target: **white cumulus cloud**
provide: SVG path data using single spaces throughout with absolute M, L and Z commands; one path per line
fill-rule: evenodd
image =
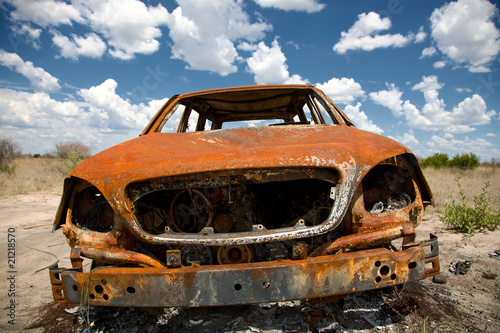
M 7 89 L 0 89 L 0 121 L 4 126 L 7 125 L 19 127 L 39 127 L 50 126 L 50 124 L 55 118 L 68 117 L 77 117 L 80 113 L 79 108 L 75 103 L 69 102 L 62 102 L 54 100 L 47 94 L 43 92 L 32 93 Z
M 277 40 L 274 40 L 271 47 L 268 47 L 264 42 L 260 42 L 257 46 L 251 57 L 247 59 L 248 71 L 254 74 L 254 79 L 257 84 L 301 84 L 308 83 L 308 81 L 303 79 L 297 74 L 290 76 L 286 62 L 286 58 L 282 51 L 280 46 Z
M 390 138 L 399 142 L 411 148 L 414 147 L 418 146 L 420 142 L 419 141 L 414 135 L 413 132 L 410 131 L 410 133 L 405 133 L 401 136 L 398 135 L 394 136 L 389 136 Z
M 113 57 L 125 60 L 130 60 L 137 54 L 151 54 L 157 51 L 160 46 L 159 38 L 163 35 L 159 27 L 166 24 L 169 13 L 161 4 L 155 6 L 147 6 L 144 2 L 137 0 L 112 0 L 102 1 L 98 0 L 74 1 L 70 4 L 62 1 L 48 0 L 7 0 L 16 8 L 11 13 L 11 18 L 15 21 L 32 22 L 44 28 L 48 28 L 63 25 L 72 25 L 74 21 L 92 29 L 93 33 L 83 37 L 75 37 L 69 38 L 58 33 L 52 40 L 62 51 L 62 56 L 75 59 L 76 55 L 83 55 L 96 57 L 103 49 L 103 38 L 109 46 L 109 54 Z
M 347 115 L 353 122 L 358 128 L 371 132 L 378 134 L 382 134 L 384 131 L 370 120 L 369 120 L 367 116 L 364 112 L 360 110 L 361 104 L 359 101 L 355 106 L 351 105 L 347 105 L 344 110 Z
M 415 36 L 415 43 L 419 43 L 423 42 L 426 38 L 427 37 L 427 33 L 424 31 L 424 27 L 422 25 L 419 29 L 418 33 Z
M 356 99 L 365 97 L 365 93 L 362 88 L 360 84 L 351 78 L 333 78 L 328 81 L 324 83 L 317 83 L 315 86 L 320 89 L 328 95 L 329 95 L 333 102 L 340 104 L 349 104 L 353 103 Z
M 61 88 L 58 82 L 58 79 L 54 77 L 47 72 L 42 68 L 34 66 L 32 62 L 28 61 L 25 62 L 20 56 L 14 53 L 9 53 L 1 49 L 0 50 L 0 64 L 25 76 L 31 83 L 35 90 L 43 92 L 53 92 L 58 90 Z
M 493 110 L 488 110 L 486 103 L 480 95 L 476 94 L 466 98 L 451 109 L 451 111 L 447 110 L 444 100 L 439 98 L 439 91 L 444 86 L 435 75 L 421 77 L 422 81 L 413 86 L 411 90 L 423 92 L 425 103 L 421 109 L 420 109 L 408 100 L 402 101 L 402 92 L 393 84 L 387 85 L 388 89 L 370 93 L 370 98 L 377 104 L 382 105 L 390 109 L 395 117 L 404 115 L 409 127 L 427 131 L 443 131 L 446 133 L 463 133 L 475 131 L 475 126 L 490 124 L 497 112 Z M 465 89 L 461 91 L 471 91 Z
M 54 35 L 52 39 L 53 43 L 60 48 L 61 57 L 69 58 L 76 60 L 81 56 L 85 56 L 93 58 L 101 58 L 107 48 L 106 44 L 102 40 L 99 36 L 94 33 L 90 33 L 83 37 L 72 35 L 72 39 L 62 35 L 55 31 L 53 33 Z
M 35 1 L 31 0 L 5 0 L 9 3 L 16 9 L 11 12 L 11 17 L 13 20 L 24 21 L 30 21 L 44 27 L 51 26 L 55 26 L 63 24 L 67 25 L 71 25 L 73 21 L 81 23 L 85 20 L 84 19 L 75 7 L 71 4 L 62 1 L 48 0 L 39 0 Z
M 357 101 L 356 105 L 351 105 L 358 99 L 365 99 L 365 93 L 360 84 L 351 78 L 341 77 L 343 78 L 333 78 L 324 83 L 316 83 L 315 86 L 321 90 L 331 98 L 334 103 L 339 104 L 346 104 L 343 110 L 351 120 L 358 128 L 378 134 L 382 134 L 384 131 L 369 119 L 365 112 L 361 110 L 361 103 Z
M 132 59 L 136 53 L 143 54 L 150 54 L 155 52 L 159 49 L 160 43 L 158 40 L 162 35 L 161 31 L 158 27 L 167 23 L 168 12 L 160 3 L 156 7 L 150 6 L 146 6 L 143 2 L 135 0 L 114 0 L 102 1 L 94 0 L 79 3 L 78 10 L 82 13 L 93 30 L 106 38 L 107 43 L 110 47 L 109 52 L 111 56 L 121 59 L 126 60 Z
M 55 142 L 70 140 L 76 140 L 81 141 L 98 151 L 138 135 L 167 99 L 152 100 L 147 103 L 132 104 L 129 100 L 121 98 L 116 92 L 117 83 L 113 79 L 109 79 L 100 84 L 86 89 L 79 90 L 77 96 L 70 96 L 64 101 L 55 100 L 46 93 L 42 92 L 27 92 L 0 88 L 0 122 L 2 135 L 11 135 L 22 145 L 26 152 L 39 153 L 52 151 Z
M 432 91 L 441 89 L 444 85 L 440 83 L 439 84 L 437 76 L 433 75 L 430 76 L 423 76 L 422 81 L 412 87 L 412 90 L 418 90 L 422 92 Z
M 119 129 L 144 128 L 157 110 L 148 109 L 142 103 L 138 104 L 133 104 L 128 100 L 122 98 L 116 93 L 117 83 L 114 79 L 108 79 L 99 85 L 86 89 L 81 89 L 78 93 L 86 103 L 85 105 L 90 111 L 92 116 L 90 122 L 91 126 L 115 129 Z
M 368 14 L 364 13 L 358 15 L 358 19 L 350 29 L 346 33 L 345 31 L 341 32 L 341 38 L 339 42 L 334 45 L 333 50 L 340 54 L 344 54 L 350 50 L 356 50 L 371 51 L 378 48 L 397 47 L 403 47 L 410 43 L 415 37 L 411 34 L 405 36 L 398 34 L 378 34 L 379 32 L 390 29 L 391 25 L 389 17 L 381 18 L 379 14 L 374 12 L 369 12 Z M 419 34 L 419 40 L 421 40 L 423 35 Z
M 466 136 L 463 140 L 452 138 L 454 137 L 448 138 L 435 135 L 425 145 L 433 152 L 439 152 L 448 151 L 453 154 L 456 153 L 473 152 L 483 158 L 483 160 L 500 157 L 500 151 L 490 142 L 482 138 L 470 138 Z
M 436 69 L 444 68 L 446 66 L 446 62 L 444 61 L 438 61 L 434 63 L 433 66 Z
M 318 2 L 317 0 L 253 0 L 262 7 L 266 8 L 270 7 L 279 9 L 287 11 L 289 10 L 300 11 L 304 11 L 310 13 L 318 12 L 322 10 L 326 5 Z
M 39 39 L 41 35 L 42 31 L 42 29 L 30 27 L 32 26 L 28 24 L 23 24 L 19 26 L 13 24 L 12 28 L 13 32 L 17 35 L 21 36 L 25 39 L 23 41 L 29 44 L 36 49 L 40 49 L 40 44 Z
M 433 47 L 426 47 L 428 48 L 424 48 L 420 57 L 418 58 L 421 59 L 427 57 L 429 57 L 435 54 L 436 54 L 437 50 Z
M 493 20 L 497 17 L 498 11 L 495 5 L 486 0 L 458 0 L 458 1 L 447 3 L 433 12 L 430 18 L 431 24 L 431 33 L 440 51 L 458 64 L 465 64 L 471 72 L 485 72 L 489 71 L 488 65 L 496 58 L 500 51 L 500 31 L 497 29 Z
M 485 101 L 480 95 L 475 94 L 471 97 L 467 97 L 450 111 L 446 110 L 444 100 L 440 99 L 438 90 L 442 88 L 443 84 L 439 83 L 436 76 L 424 76 L 421 82 L 413 86 L 412 90 L 420 91 L 424 94 L 425 104 L 421 111 L 408 100 L 404 102 L 403 109 L 408 123 L 411 127 L 429 131 L 435 131 L 440 130 L 452 133 L 461 133 L 470 132 L 476 130 L 473 126 L 490 124 L 491 120 L 497 113 L 493 110 L 488 111 Z
M 238 0 L 201 1 L 188 0 L 178 0 L 179 7 L 166 17 L 170 37 L 173 41 L 172 50 L 172 58 L 184 60 L 190 69 L 212 71 L 224 76 L 237 71 L 237 67 L 233 64 L 239 56 L 234 43 L 243 41 L 254 42 L 264 37 L 265 31 L 270 30 L 271 26 L 261 21 L 252 24 L 248 15 L 244 10 L 244 3 Z
M 402 103 L 403 103 L 401 99 L 403 92 L 398 89 L 394 84 L 390 84 L 386 83 L 388 90 L 381 90 L 377 92 L 371 92 L 369 95 L 372 100 L 377 104 L 384 106 L 390 109 L 392 113 L 395 117 L 399 117 L 403 115 L 403 110 Z

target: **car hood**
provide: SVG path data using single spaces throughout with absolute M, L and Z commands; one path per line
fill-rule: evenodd
M 88 181 L 96 186 L 106 195 L 119 190 L 123 191 L 124 187 L 131 182 L 167 176 L 226 170 L 302 166 L 333 167 L 341 170 L 347 164 L 354 164 L 364 173 L 381 161 L 393 156 L 410 152 L 404 146 L 388 138 L 351 127 L 330 125 L 251 127 L 189 133 L 152 133 L 120 144 L 104 151 L 83 162 L 72 171 L 71 175 Z
M 388 138 L 352 127 L 331 125 L 291 125 L 285 126 L 251 127 L 189 133 L 156 133 L 148 134 L 112 147 L 86 160 L 76 167 L 66 179 L 62 199 L 57 212 L 53 230 L 57 229 L 64 223 L 66 212 L 76 178 L 84 179 L 98 188 L 108 201 L 115 203 L 117 209 L 122 210 L 120 202 L 127 205 L 126 187 L 129 183 L 168 176 L 228 170 L 286 167 L 326 167 L 335 168 L 340 171 L 342 178 L 345 171 L 355 171 L 355 182 L 359 182 L 371 168 L 386 159 L 401 154 L 410 153 L 417 177 L 417 182 L 424 200 L 432 200 L 432 193 L 412 153 L 404 146 Z

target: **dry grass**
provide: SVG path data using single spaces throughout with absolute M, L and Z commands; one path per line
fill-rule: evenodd
M 426 167 L 423 171 L 426 178 L 433 192 L 436 206 L 435 210 L 440 213 L 444 212 L 445 205 L 452 202 L 453 199 L 460 200 L 459 190 L 456 180 L 457 175 L 461 177 L 460 182 L 470 203 L 472 203 L 474 196 L 480 193 L 488 180 L 490 184 L 487 190 L 488 195 L 494 200 L 493 209 L 500 210 L 500 169 L 497 167 L 479 167 L 474 170 L 456 170 L 448 168 L 435 169 L 431 167 Z
M 45 191 L 58 194 L 62 193 L 62 187 L 65 176 L 57 169 L 57 165 L 62 161 L 57 159 L 33 158 L 20 158 L 14 160 L 15 170 L 14 174 L 0 173 L 0 196 L 8 196 L 39 191 Z

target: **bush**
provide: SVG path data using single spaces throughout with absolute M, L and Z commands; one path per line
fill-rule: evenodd
M 68 142 L 61 142 L 55 144 L 55 150 L 53 154 L 58 157 L 63 159 L 58 165 L 57 163 L 56 169 L 62 173 L 62 174 L 67 175 L 79 164 L 84 160 L 90 157 L 92 149 L 88 146 L 81 142 L 77 141 L 72 141 Z
M 456 203 L 454 198 L 450 204 L 446 204 L 445 212 L 440 217 L 446 225 L 465 233 L 472 234 L 477 231 L 486 228 L 494 231 L 500 224 L 500 211 L 492 212 L 493 199 L 485 192 L 489 186 L 489 181 L 486 182 L 480 194 L 474 195 L 473 206 L 469 205 L 463 189 L 460 183 L 460 177 L 456 176 L 456 182 L 457 182 L 460 194 L 460 202 Z
M 59 163 L 56 165 L 56 169 L 59 171 L 64 175 L 68 175 L 77 165 L 81 163 L 84 159 L 79 158 L 76 154 L 71 154 L 68 158 L 64 159 Z
M 445 153 L 437 153 L 424 159 L 420 162 L 421 167 L 426 167 L 431 166 L 437 168 L 447 167 L 448 165 L 449 158 L 447 154 Z
M 90 147 L 79 141 L 70 141 L 68 142 L 60 142 L 55 144 L 55 149 L 54 154 L 58 157 L 65 159 L 73 158 L 77 158 L 83 160 L 89 158 L 91 155 L 92 150 Z
M 15 167 L 11 164 L 15 157 L 21 156 L 22 151 L 20 147 L 17 143 L 12 140 L 9 136 L 8 138 L 4 138 L 0 139 L 0 172 L 13 173 Z
M 474 153 L 470 153 L 456 154 L 451 161 L 446 153 L 437 153 L 420 161 L 420 165 L 423 167 L 429 167 L 441 168 L 446 167 L 462 169 L 473 169 L 479 166 L 480 162 L 479 156 Z
M 468 153 L 470 154 L 464 153 L 466 154 L 458 155 L 458 154 L 454 156 L 452 160 L 447 163 L 450 167 L 462 169 L 473 169 L 479 166 L 480 160 L 479 156 L 474 153 Z

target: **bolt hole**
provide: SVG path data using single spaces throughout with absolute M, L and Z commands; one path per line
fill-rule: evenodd
M 380 283 L 382 279 L 380 276 L 377 276 L 375 280 L 377 283 Z
M 390 271 L 389 267 L 384 265 L 384 267 L 383 265 L 380 269 L 380 274 L 383 275 L 388 275 Z
M 380 261 L 376 261 L 375 264 L 376 267 L 380 267 L 381 263 Z
M 103 292 L 103 287 L 100 285 L 96 285 L 95 287 L 95 291 L 100 294 L 101 293 Z
M 78 291 L 78 286 L 77 285 L 73 285 L 72 289 L 75 291 Z
M 392 280 L 396 280 L 397 277 L 396 274 L 392 274 L 391 277 Z
M 107 294 L 104 294 L 103 297 L 103 299 L 107 301 L 109 298 Z
M 413 269 L 417 267 L 417 263 L 416 262 L 413 262 L 409 263 L 408 267 L 411 269 Z
M 241 284 L 235 284 L 234 287 L 234 289 L 238 291 L 242 289 L 242 288 Z
M 266 289 L 270 287 L 270 283 L 266 281 L 266 283 L 265 281 L 262 285 L 264 286 L 262 287 Z
M 89 295 L 90 299 L 95 299 L 95 295 L 93 294 L 91 294 Z
M 104 279 L 102 279 L 101 282 L 102 285 L 106 285 L 107 283 L 108 282 Z
M 127 292 L 130 294 L 134 294 L 135 292 L 135 288 L 133 287 L 127 287 Z

